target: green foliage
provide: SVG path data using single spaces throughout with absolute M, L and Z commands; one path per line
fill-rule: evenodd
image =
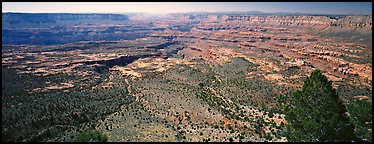
M 372 141 L 372 130 L 368 130 L 371 129 L 372 129 L 372 104 L 366 100 L 358 100 L 353 103 L 348 105 L 348 110 L 352 119 L 352 121 L 356 128 L 355 132 L 358 137 L 367 141 Z
M 267 141 L 271 141 L 272 139 L 271 135 L 269 134 L 265 134 L 265 138 Z
M 305 80 L 301 91 L 299 90 L 294 92 L 289 104 L 285 109 L 286 119 L 289 123 L 287 126 L 287 137 L 289 141 L 305 141 L 309 142 L 316 141 L 334 141 L 338 142 L 345 141 L 354 141 L 357 139 L 354 135 L 354 126 L 346 115 L 346 109 L 336 92 L 332 87 L 330 81 L 324 76 L 320 70 L 316 70 Z
M 198 84 L 200 88 L 203 88 L 204 87 L 204 83 L 200 83 Z
M 229 138 L 229 141 L 232 142 L 235 140 L 233 138 Z
M 274 113 L 273 112 L 269 112 L 268 116 L 270 117 L 268 118 L 272 118 L 274 115 Z
M 244 139 L 245 138 L 244 135 L 239 135 L 239 137 L 238 135 L 239 139 Z
M 76 140 L 78 142 L 107 142 L 108 140 L 108 136 L 106 134 L 102 134 L 102 133 L 96 130 L 92 130 L 90 131 L 81 133 L 77 135 Z

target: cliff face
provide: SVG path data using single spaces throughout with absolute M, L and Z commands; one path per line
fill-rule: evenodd
M 318 16 L 251 16 L 250 21 L 253 25 L 274 25 L 297 26 L 318 26 L 325 27 L 329 26 L 329 21 L 328 17 Z
M 263 25 L 286 26 L 304 26 L 306 27 L 311 26 L 309 27 L 324 28 L 335 27 L 343 29 L 352 29 L 357 30 L 361 29 L 368 30 L 372 30 L 372 16 L 347 16 L 339 17 L 319 16 L 251 16 L 249 21 L 253 25 Z M 237 20 L 240 19 L 246 20 L 246 16 L 237 16 L 237 18 L 226 19 L 228 20 L 235 19 Z
M 372 28 L 372 16 L 348 16 L 331 22 L 330 25 L 331 26 L 349 27 L 353 27 L 371 30 Z
M 46 45 L 62 44 L 83 41 L 108 40 L 131 39 L 142 37 L 148 33 L 148 31 L 140 31 L 131 27 L 123 26 L 128 24 L 129 19 L 127 15 L 117 14 L 81 14 L 59 13 L 2 13 L 2 44 L 23 44 Z
M 318 30 L 323 30 L 331 28 L 335 30 L 342 29 L 358 30 L 362 30 L 367 32 L 372 30 L 372 16 L 313 16 L 305 16 L 299 15 L 295 16 L 285 15 L 208 15 L 203 17 L 199 16 L 200 19 L 210 20 L 211 21 L 230 22 L 236 21 L 249 22 L 250 25 L 254 25 L 283 26 L 289 26 L 296 27 L 294 26 L 306 27 L 310 27 L 314 28 Z
M 330 37 L 355 37 L 355 39 L 363 39 L 368 42 L 372 40 L 372 16 L 324 16 L 306 16 L 272 15 L 222 15 L 224 16 L 209 17 L 209 20 L 224 22 L 229 22 L 227 23 L 238 21 L 248 23 L 249 26 L 262 26 L 283 27 L 302 28 L 306 28 L 311 30 L 319 34 L 324 35 Z
M 80 24 L 95 24 L 111 22 L 111 23 L 115 22 L 119 22 L 128 21 L 129 19 L 126 15 L 118 14 L 77 14 L 55 13 L 3 13 L 2 16 L 2 25 L 4 30 L 4 28 L 21 27 L 42 27 L 51 25 L 56 26 L 61 26 L 75 24 L 73 25 Z

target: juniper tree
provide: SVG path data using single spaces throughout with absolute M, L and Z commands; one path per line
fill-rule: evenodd
M 289 104 L 285 109 L 286 119 L 288 121 L 287 130 L 288 132 L 287 137 L 289 141 L 334 141 L 338 142 L 345 141 L 355 141 L 356 139 L 354 132 L 354 126 L 350 121 L 346 114 L 347 111 L 341 100 L 332 86 L 330 81 L 324 76 L 320 70 L 314 70 L 311 74 L 304 82 L 302 89 L 294 92 Z
M 372 141 L 372 103 L 367 100 L 357 100 L 348 105 L 348 111 L 349 111 L 352 122 L 355 126 L 356 130 L 355 128 L 356 137 L 357 136 L 365 141 Z

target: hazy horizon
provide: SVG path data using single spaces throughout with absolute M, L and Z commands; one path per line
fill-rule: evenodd
M 2 2 L 2 13 L 10 12 L 29 13 L 142 13 L 157 14 L 178 13 L 201 12 L 242 12 L 257 11 L 267 13 L 295 13 L 318 14 L 345 15 L 372 15 L 372 2 Z

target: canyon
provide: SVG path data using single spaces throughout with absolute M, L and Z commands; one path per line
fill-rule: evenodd
M 2 60 L 2 106 L 3 118 L 2 141 L 74 141 L 77 134 L 93 128 L 109 135 L 109 141 L 239 141 L 284 142 L 288 139 L 280 134 L 286 129 L 287 122 L 282 111 L 282 98 L 301 88 L 304 80 L 314 69 L 320 69 L 330 81 L 345 105 L 349 105 L 357 99 L 372 100 L 372 15 L 347 16 L 319 15 L 301 15 L 206 13 L 176 13 L 158 17 L 129 16 L 122 14 L 37 14 L 3 13 Z

